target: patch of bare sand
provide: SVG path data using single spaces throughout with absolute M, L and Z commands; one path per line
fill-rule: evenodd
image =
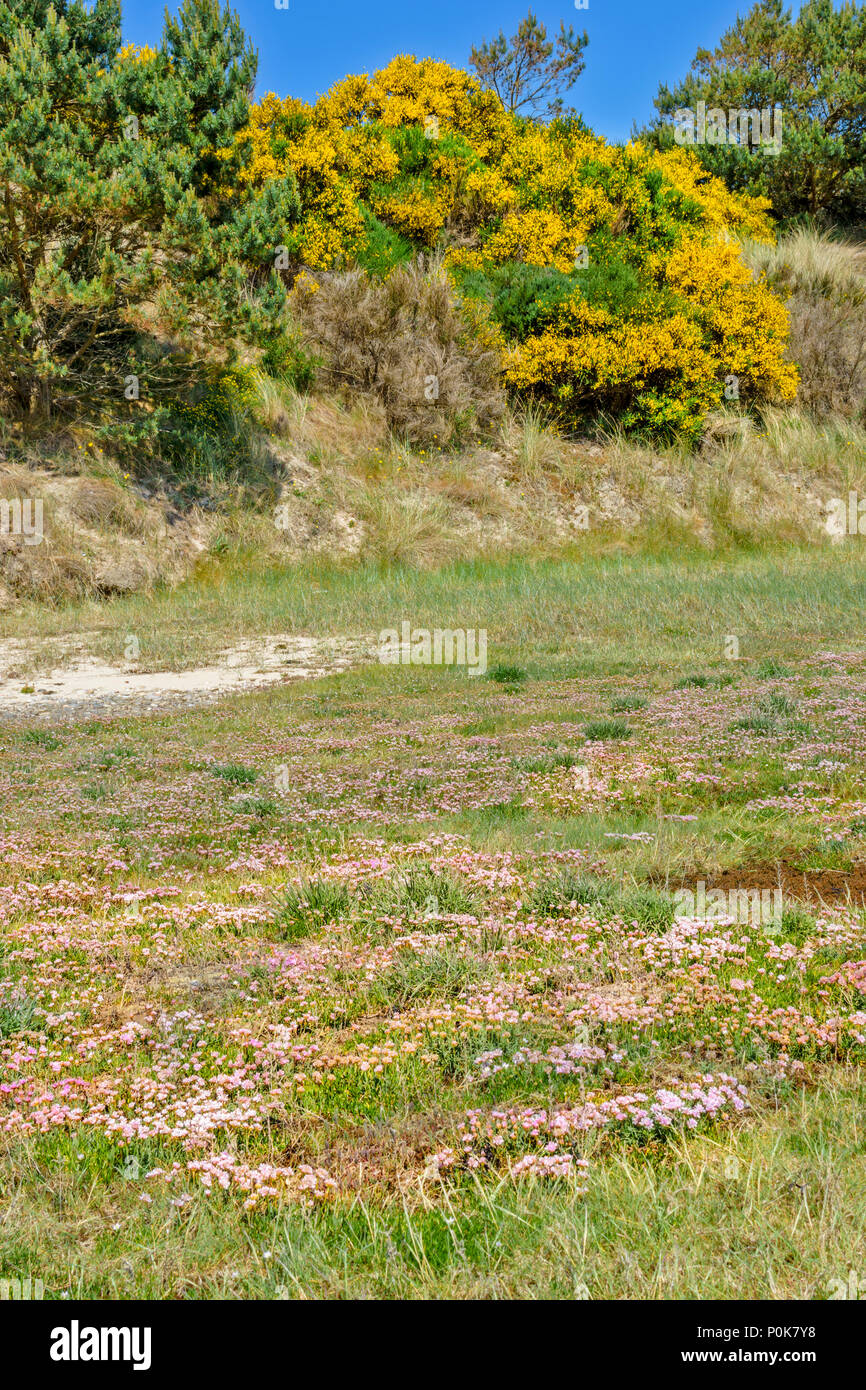
M 229 695 L 263 688 L 289 680 L 310 679 L 336 673 L 375 658 L 376 648 L 374 638 L 318 638 L 279 634 L 240 642 L 221 651 L 211 664 L 186 670 L 141 671 L 133 661 L 122 666 L 113 665 L 87 654 L 82 639 L 48 648 L 42 674 L 23 679 L 13 673 L 22 661 L 33 662 L 36 654 L 26 642 L 11 640 L 0 642 L 0 718 L 61 713 L 67 717 L 84 717 L 130 711 L 134 706 L 145 710 L 211 701 Z

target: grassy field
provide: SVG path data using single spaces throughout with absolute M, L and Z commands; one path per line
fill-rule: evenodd
M 452 564 L 433 570 L 368 565 L 260 567 L 254 553 L 203 563 L 193 581 L 154 593 L 53 608 L 33 605 L 3 616 L 3 635 L 23 641 L 86 634 L 89 649 L 100 657 L 121 662 L 129 634 L 139 639 L 141 669 L 181 669 L 205 662 L 233 640 L 269 633 L 351 636 L 377 633 L 408 618 L 416 627 L 486 628 L 490 662 L 520 661 L 534 677 L 624 673 L 663 685 L 669 673 L 687 671 L 691 663 L 732 668 L 725 657 L 725 637 L 738 636 L 744 667 L 769 655 L 797 656 L 810 648 L 855 637 L 862 629 L 866 584 L 857 537 L 837 548 L 785 547 L 712 554 L 695 546 L 667 546 L 659 552 L 591 548 L 593 543 L 559 557 L 520 558 Z
M 41 630 L 92 632 L 96 651 L 138 634 L 145 664 L 193 664 L 231 637 L 265 631 L 356 635 L 396 626 L 487 628 L 489 672 L 473 678 L 457 668 L 376 665 L 199 709 L 145 718 L 0 728 L 0 1278 L 41 1278 L 47 1297 L 827 1298 L 852 1269 L 866 1272 L 866 1149 L 861 1061 L 866 1039 L 866 653 L 862 556 L 855 540 L 828 551 L 600 555 L 417 571 L 332 568 L 262 571 L 214 565 L 176 593 L 53 613 Z M 719 884 L 737 910 L 685 910 L 679 892 Z M 771 921 L 752 911 L 758 890 L 781 894 Z

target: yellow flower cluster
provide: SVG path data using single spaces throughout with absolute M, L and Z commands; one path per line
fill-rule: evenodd
M 326 267 L 359 249 L 364 233 L 364 221 L 359 198 L 352 180 L 344 171 L 347 162 L 360 172 L 361 154 L 357 141 L 338 128 L 312 122 L 312 108 L 292 98 L 282 100 L 269 93 L 258 106 L 252 106 L 249 123 L 236 139 L 245 156 L 241 180 L 247 187 L 259 187 L 290 172 L 295 176 L 304 213 L 301 227 L 293 229 L 275 228 L 275 245 L 290 245 L 302 262 L 314 268 Z M 396 161 L 387 159 L 388 152 L 375 145 L 365 150 L 367 168 L 375 169 L 377 155 L 379 172 L 386 175 L 396 170 Z
M 373 75 L 348 76 L 312 105 L 270 95 L 251 109 L 249 124 L 239 137 L 245 184 L 258 187 L 291 171 L 297 182 L 302 212 L 299 223 L 278 237 L 311 269 L 366 262 L 382 273 L 413 249 L 440 246 L 467 303 L 477 294 L 490 310 L 478 320 L 503 324 L 507 382 L 516 389 L 547 397 L 573 419 L 596 410 L 613 410 L 629 425 L 695 430 L 706 411 L 721 400 L 726 376 L 737 376 L 744 399 L 790 398 L 796 388 L 795 370 L 785 360 L 787 321 L 785 307 L 744 267 L 734 237 L 773 240 L 767 201 L 733 194 L 684 148 L 661 154 L 636 143 L 612 146 L 574 121 L 542 125 L 514 118 L 468 74 L 431 59 L 421 61 L 402 55 Z M 530 274 L 554 277 L 534 308 L 505 312 L 498 301 Z
M 557 213 L 534 209 L 510 213 L 503 219 L 501 227 L 486 240 L 484 246 L 484 258 L 496 265 L 509 261 L 520 261 L 530 265 L 551 266 L 568 271 L 573 267 L 578 248 L 582 243 L 581 229 L 570 226 Z
M 447 203 L 443 195 L 432 195 L 421 189 L 408 189 L 403 195 L 374 196 L 371 200 L 373 211 L 385 222 L 393 226 L 410 239 L 426 247 L 433 247 L 444 225 L 448 209 Z
M 699 327 L 682 314 L 674 314 L 662 322 L 647 325 L 617 322 L 604 313 L 572 304 L 561 327 L 534 336 L 513 353 L 506 369 L 506 380 L 513 387 L 536 391 L 543 383 L 549 387 L 547 394 L 570 416 L 581 416 L 600 400 L 623 416 L 625 424 L 666 431 L 692 431 L 716 398 L 714 376 L 719 364 L 707 359 Z
M 719 232 L 733 231 L 742 236 L 769 243 L 775 239 L 767 213 L 771 205 L 769 199 L 741 194 L 732 195 L 719 178 L 710 177 L 692 154 L 681 146 L 664 153 L 655 153 L 650 160 L 652 166 L 659 169 L 665 180 L 701 207 L 707 224 Z
M 797 368 L 782 361 L 780 349 L 785 347 L 788 325 L 785 307 L 762 282 L 755 285 L 734 244 L 720 242 L 708 244 L 692 237 L 674 251 L 666 265 L 667 282 L 691 302 L 695 321 L 704 329 L 705 340 L 716 345 L 717 355 L 726 372 L 737 376 L 740 386 L 756 395 L 776 395 L 785 401 L 796 395 Z

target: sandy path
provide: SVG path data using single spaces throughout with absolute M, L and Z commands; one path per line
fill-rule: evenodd
M 66 647 L 56 640 L 43 648 L 45 659 L 40 661 L 40 649 L 21 641 L 0 641 L 0 720 L 34 717 L 41 719 L 102 717 L 205 703 L 227 695 L 258 689 L 289 680 L 306 679 L 332 674 L 375 658 L 374 638 L 323 639 L 280 634 L 241 642 L 220 652 L 212 664 L 183 671 L 143 671 L 133 662 L 117 667 L 85 653 L 80 638 Z M 16 667 L 35 664 L 43 673 L 26 677 L 16 674 Z

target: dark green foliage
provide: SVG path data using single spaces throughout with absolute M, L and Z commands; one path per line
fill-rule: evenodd
M 757 698 L 749 712 L 731 725 L 732 730 L 742 730 L 764 736 L 781 736 L 796 732 L 803 732 L 806 726 L 802 722 L 795 719 L 797 708 L 795 702 L 782 692 L 771 691 Z
M 585 300 L 595 307 L 604 309 L 616 317 L 625 317 L 638 307 L 643 293 L 638 275 L 635 270 L 617 256 L 601 261 L 594 260 L 590 250 L 590 261 L 587 267 L 576 274 L 577 287 Z
M 792 670 L 788 667 L 774 659 L 768 658 L 761 662 L 756 669 L 755 674 L 757 679 L 783 678 L 793 675 Z
M 62 741 L 49 730 L 41 729 L 32 729 L 25 731 L 22 735 L 22 742 L 50 750 L 56 750 L 62 746 Z
M 54 8 L 38 0 L 0 0 L 0 185 L 5 190 L 0 232 L 0 408 L 9 414 L 111 417 L 134 427 L 155 403 L 176 399 L 198 376 L 202 357 L 228 361 L 238 336 L 255 338 L 277 319 L 285 293 L 275 269 L 274 228 L 290 225 L 299 211 L 294 179 L 271 182 L 261 194 L 241 198 L 234 192 L 237 152 L 226 153 L 247 116 L 256 63 L 236 16 L 213 0 L 186 0 L 176 18 L 168 18 L 160 48 L 149 55 L 121 51 L 120 12 L 116 0 L 64 0 Z
M 362 207 L 366 233 L 364 246 L 357 254 L 356 259 L 359 266 L 370 274 L 384 277 L 396 266 L 408 261 L 415 254 L 412 244 L 395 230 L 385 225 L 367 207 Z
M 649 888 L 642 887 L 623 893 L 617 905 L 617 911 L 627 922 L 634 921 L 647 930 L 667 931 L 673 923 L 676 910 L 675 904 L 668 894 Z
M 508 262 L 500 266 L 483 271 L 469 272 L 463 276 L 462 287 L 466 296 L 486 299 L 491 306 L 492 316 L 499 323 L 508 340 L 521 341 L 539 331 L 554 313 L 558 305 L 571 298 L 579 287 L 579 273 L 567 274 L 552 267 L 541 267 L 520 262 Z
M 444 130 L 435 141 L 429 138 L 423 125 L 407 124 L 395 128 L 377 125 L 373 128 L 381 131 L 398 154 L 400 175 L 416 178 L 423 175 L 430 169 L 434 161 L 442 157 L 458 157 L 470 167 L 480 165 L 480 159 L 467 140 L 457 132 Z M 399 179 L 393 186 L 399 186 Z
M 308 392 L 313 385 L 318 364 L 318 359 L 307 351 L 299 341 L 281 331 L 265 337 L 264 350 L 261 361 L 262 368 L 269 376 L 290 386 L 298 392 Z
M 487 673 L 488 678 L 500 684 L 507 686 L 515 686 L 523 683 L 527 678 L 527 672 L 516 664 L 498 663 Z
M 530 773 L 548 773 L 560 768 L 570 768 L 577 765 L 581 765 L 582 761 L 578 755 L 567 751 L 561 751 L 546 754 L 519 756 L 512 759 L 513 766 L 519 771 Z
M 510 341 L 522 342 L 556 320 L 557 310 L 570 299 L 579 298 L 618 317 L 623 317 L 639 307 L 645 292 L 637 271 L 606 248 L 598 249 L 588 246 L 589 265 L 567 273 L 556 268 L 513 262 L 479 271 L 464 272 L 461 283 L 465 295 L 484 299 L 490 304 L 492 316 Z
M 661 84 L 655 103 L 659 115 L 643 135 L 662 149 L 674 145 L 674 113 L 679 109 L 695 111 L 699 100 L 722 111 L 782 108 L 781 145 L 775 154 L 756 144 L 729 142 L 691 146 L 705 167 L 734 190 L 769 195 L 776 216 L 824 215 L 841 222 L 860 221 L 866 214 L 866 8 L 850 1 L 835 8 L 831 0 L 807 0 L 794 19 L 779 0 L 761 0 L 744 16 L 738 18 L 713 51 L 699 50 L 685 79 L 671 89 Z
M 678 689 L 693 688 L 705 689 L 710 688 L 722 688 L 733 683 L 734 677 L 729 674 L 718 675 L 702 673 L 691 673 L 677 682 L 674 688 Z

